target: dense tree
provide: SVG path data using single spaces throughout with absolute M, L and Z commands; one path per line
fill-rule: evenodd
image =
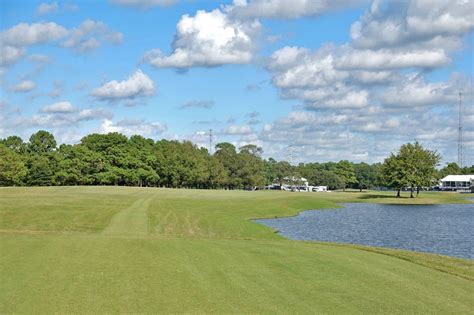
M 354 169 L 357 185 L 357 189 L 358 187 L 361 192 L 362 190 L 363 189 L 368 189 L 374 187 L 377 181 L 378 174 L 377 173 L 377 168 L 373 166 L 366 163 L 360 163 L 358 164 L 354 164 Z
M 0 144 L 0 186 L 10 186 L 21 185 L 23 179 L 27 173 L 27 169 L 20 157 L 16 152 L 7 147 L 3 144 Z
M 413 144 L 410 143 L 402 145 L 397 155 L 392 153 L 384 162 L 383 168 L 383 172 L 387 187 L 388 186 L 397 189 L 397 197 L 400 197 L 400 190 L 404 188 L 409 188 L 411 193 L 410 197 L 414 198 L 413 193 L 415 188 L 418 194 L 422 187 L 431 187 L 437 177 L 436 165 L 439 163 L 440 155 L 436 152 L 425 149 L 417 142 Z
M 344 180 L 338 175 L 332 171 L 331 171 L 324 169 L 320 169 L 322 170 L 317 170 L 315 176 L 316 179 L 313 184 L 317 186 L 327 186 L 330 190 L 342 189 L 344 188 L 346 184 Z
M 382 164 L 352 163 L 348 161 L 317 163 L 301 163 L 295 166 L 285 161 L 277 161 L 272 158 L 262 160 L 262 149 L 255 145 L 244 145 L 237 150 L 233 144 L 225 142 L 217 144 L 215 153 L 211 155 L 207 150 L 187 141 L 152 140 L 136 135 L 129 138 L 119 133 L 91 134 L 81 139 L 80 143 L 72 145 L 61 144 L 58 148 L 53 135 L 46 131 L 38 131 L 32 135 L 27 143 L 17 136 L 0 139 L 0 185 L 106 185 L 157 186 L 179 188 L 198 188 L 253 189 L 274 183 L 296 185 L 302 184 L 300 177 L 308 179 L 310 185 L 327 186 L 331 189 L 344 189 L 348 187 L 362 189 L 385 186 L 397 189 L 408 188 L 419 190 L 432 185 L 434 179 L 442 174 L 472 172 L 474 167 L 460 169 L 454 164 L 449 164 L 438 173 L 433 169 L 440 159 L 437 154 L 423 148 L 417 143 L 404 145 L 397 154 L 393 154 Z
M 0 140 L 0 143 L 4 144 L 5 146 L 15 152 L 20 154 L 24 154 L 26 151 L 27 147 L 26 145 L 20 137 L 16 136 L 10 136 L 3 140 Z
M 439 177 L 442 178 L 448 175 L 458 175 L 462 174 L 462 170 L 457 163 L 453 162 L 452 162 L 450 163 L 449 163 L 439 171 Z
M 340 177 L 343 181 L 344 182 L 343 189 L 345 192 L 346 187 L 352 184 L 358 183 L 357 182 L 357 180 L 353 164 L 346 160 L 343 160 L 338 163 L 335 167 L 334 173 Z
M 403 167 L 402 162 L 398 155 L 392 153 L 389 157 L 385 159 L 382 168 L 382 175 L 384 184 L 386 187 L 393 188 L 397 191 L 397 197 L 400 197 L 400 191 L 409 184 L 406 178 L 406 173 Z
M 56 141 L 51 133 L 48 132 L 43 130 L 40 130 L 31 136 L 29 140 L 29 150 L 34 153 L 41 154 L 50 152 L 56 149 L 56 145 L 57 145 Z
M 264 166 L 260 156 L 262 149 L 253 145 L 246 145 L 248 146 L 241 147 L 238 156 L 238 160 L 239 168 L 238 173 L 242 187 L 248 189 L 253 189 L 258 186 L 263 186 L 265 182 L 264 175 Z

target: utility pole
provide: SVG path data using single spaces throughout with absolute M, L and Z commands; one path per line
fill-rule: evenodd
M 460 90 L 459 95 L 459 110 L 458 129 L 458 164 L 461 169 L 463 166 L 463 136 L 462 117 L 462 93 Z

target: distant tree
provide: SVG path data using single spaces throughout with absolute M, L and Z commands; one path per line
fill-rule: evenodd
M 467 166 L 463 168 L 462 169 L 462 174 L 466 175 L 470 175 L 474 174 L 474 165 L 470 165 L 472 166 Z
M 265 160 L 263 161 L 264 165 L 264 169 L 265 185 L 269 185 L 273 183 L 276 177 L 276 173 L 275 170 L 277 162 L 275 159 L 270 157 L 268 160 Z
M 353 184 L 357 183 L 357 180 L 353 164 L 346 160 L 342 160 L 335 166 L 334 173 L 340 177 L 344 182 L 343 191 L 345 191 L 347 186 Z
M 374 169 L 369 164 L 365 163 L 357 163 L 359 164 L 354 164 L 354 169 L 357 185 L 361 193 L 363 189 L 368 189 L 372 186 L 376 179 L 376 173 Z
M 345 186 L 345 182 L 342 178 L 332 171 L 326 170 L 327 169 L 316 170 L 316 179 L 314 183 L 314 185 L 319 186 L 327 186 L 330 190 L 343 189 Z
M 448 175 L 460 175 L 462 174 L 462 170 L 457 163 L 453 162 L 449 163 L 439 171 L 440 178 L 443 178 L 447 176 Z
M 406 171 L 404 168 L 402 160 L 399 156 L 392 153 L 390 156 L 385 159 L 381 170 L 384 186 L 388 187 L 393 188 L 397 191 L 397 197 L 400 197 L 400 193 L 402 189 L 408 185 L 408 181 L 406 177 Z
M 15 152 L 20 154 L 24 154 L 26 151 L 26 145 L 20 137 L 16 136 L 10 136 L 5 139 L 1 140 L 0 143 L 2 143 L 8 148 Z
M 432 185 L 437 176 L 436 167 L 440 160 L 440 156 L 437 152 L 424 149 L 417 141 L 413 144 L 409 143 L 402 145 L 397 155 L 392 154 L 384 161 L 383 172 L 387 186 L 397 188 L 397 197 L 400 197 L 400 190 L 405 187 L 410 188 L 410 197 L 413 198 L 414 189 L 417 189 L 417 196 L 422 187 L 428 187 Z
M 225 187 L 230 189 L 237 188 L 241 183 L 239 176 L 239 169 L 240 165 L 235 146 L 227 142 L 223 142 L 225 143 L 220 143 L 216 145 L 215 157 L 221 162 L 225 169 L 227 174 L 226 175 L 227 181 Z
M 55 164 L 54 157 L 50 155 L 34 155 L 29 158 L 27 165 L 29 169 L 27 179 L 27 184 L 31 186 L 49 186 L 54 184 L 53 180 L 53 176 L 55 172 Z
M 7 148 L 4 144 L 0 144 L 0 186 L 10 186 L 21 185 L 23 180 L 27 173 L 27 169 L 20 157 L 17 153 L 9 148 Z
M 280 161 L 276 163 L 275 168 L 275 179 L 281 187 L 284 183 L 286 178 L 288 178 L 293 176 L 292 171 L 292 167 L 289 162 L 285 161 Z
M 263 162 L 260 157 L 263 151 L 261 148 L 254 145 L 248 145 L 240 148 L 240 151 L 238 155 L 238 160 L 239 168 L 238 173 L 241 184 L 243 188 L 249 189 L 253 189 L 258 186 L 263 186 L 265 182 L 264 175 L 264 166 Z
M 412 146 L 414 156 L 415 170 L 415 179 L 411 186 L 412 188 L 416 188 L 417 196 L 418 196 L 421 188 L 426 187 L 432 187 L 436 183 L 437 179 L 437 172 L 436 167 L 441 159 L 441 156 L 435 151 L 433 151 L 423 148 L 423 146 L 416 141 Z
M 57 143 L 52 134 L 46 131 L 42 130 L 40 130 L 31 136 L 29 140 L 29 148 L 30 152 L 38 154 L 42 154 L 45 153 L 50 152 L 56 149 Z

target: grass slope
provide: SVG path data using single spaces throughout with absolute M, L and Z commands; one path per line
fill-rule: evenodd
M 337 206 L 334 202 L 410 202 L 409 198 L 397 199 L 388 194 L 352 193 L 306 194 L 302 193 L 149 189 L 114 187 L 53 187 L 49 188 L 0 188 L 0 313 L 101 313 L 105 312 L 184 313 L 307 313 L 322 312 L 335 313 L 471 313 L 474 309 L 472 297 L 474 290 L 473 261 L 403 251 L 321 243 L 287 241 L 270 229 L 250 221 L 254 218 L 295 215 L 302 210 Z M 423 193 L 417 203 L 438 203 L 465 202 L 458 194 Z

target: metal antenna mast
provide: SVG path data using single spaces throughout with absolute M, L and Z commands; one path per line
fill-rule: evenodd
M 462 117 L 462 93 L 460 90 L 459 95 L 459 111 L 458 130 L 458 163 L 459 167 L 463 168 L 463 136 Z

